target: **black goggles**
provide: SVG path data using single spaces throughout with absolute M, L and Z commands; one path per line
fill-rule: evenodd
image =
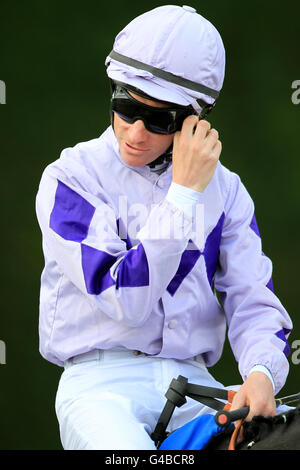
M 119 83 L 115 83 L 113 90 L 111 101 L 111 111 L 115 113 L 125 121 L 131 124 L 138 120 L 142 120 L 147 130 L 153 133 L 162 134 L 171 134 L 181 130 L 183 122 L 189 115 L 197 114 L 193 108 L 181 107 L 160 108 L 147 105 L 137 100 L 131 96 L 125 87 Z

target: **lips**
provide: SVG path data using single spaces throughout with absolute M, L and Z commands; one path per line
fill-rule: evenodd
M 148 151 L 148 149 L 139 149 L 131 146 L 131 145 L 126 142 L 125 141 L 125 146 L 126 152 L 132 155 L 141 155 Z
M 147 151 L 147 149 L 139 149 L 132 146 L 126 142 L 126 146 L 127 146 L 131 149 L 143 152 Z

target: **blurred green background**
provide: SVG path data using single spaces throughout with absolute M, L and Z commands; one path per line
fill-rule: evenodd
M 54 404 L 57 385 L 62 369 L 47 362 L 39 354 L 38 323 L 39 285 L 43 262 L 40 233 L 35 214 L 35 197 L 42 172 L 47 164 L 58 158 L 62 149 L 99 136 L 109 124 L 109 91 L 104 62 L 113 45 L 114 37 L 135 16 L 165 3 L 150 1 L 115 2 L 54 0 L 16 2 L 0 1 L 0 79 L 6 82 L 6 105 L 0 105 L 1 205 L 2 218 L 1 241 L 2 250 L 0 340 L 6 343 L 6 364 L 0 365 L 0 449 L 61 449 Z M 273 261 L 275 291 L 293 318 L 294 330 L 290 337 L 290 345 L 300 337 L 298 283 L 300 251 L 298 234 L 300 193 L 299 180 L 300 165 L 299 142 L 300 105 L 292 104 L 292 82 L 300 78 L 299 22 L 300 4 L 295 1 L 285 1 L 282 9 L 280 3 L 236 0 L 205 2 L 191 0 L 190 5 L 213 22 L 222 35 L 227 53 L 227 73 L 222 94 L 210 121 L 219 131 L 223 146 L 221 162 L 241 176 L 255 202 L 257 219 L 263 240 L 263 250 Z M 211 370 L 219 380 L 227 384 L 240 383 L 240 376 L 227 342 L 223 359 Z M 280 396 L 300 390 L 300 365 L 293 364 L 290 356 L 290 375 Z

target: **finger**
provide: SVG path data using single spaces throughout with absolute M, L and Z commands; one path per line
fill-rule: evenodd
M 270 402 L 260 402 L 259 404 L 253 403 L 246 421 L 250 421 L 255 416 L 261 415 L 265 417 L 274 416 L 276 415 L 276 404 L 274 399 L 274 403 Z
M 181 133 L 180 131 L 177 131 L 174 136 L 173 143 L 175 145 L 177 145 L 178 141 L 180 137 Z
M 219 134 L 217 130 L 215 129 L 210 129 L 207 134 L 205 139 L 207 144 L 215 145 L 216 142 L 219 138 Z
M 220 154 L 221 147 L 221 143 L 218 138 L 220 137 L 218 133 L 215 129 L 211 129 L 208 134 L 204 140 L 203 146 L 203 150 L 205 150 L 207 154 L 211 156 L 215 155 Z
M 217 141 L 212 149 L 211 153 L 211 157 L 214 158 L 219 158 L 222 150 L 222 145 L 221 141 L 217 140 Z
M 242 408 L 245 406 L 249 406 L 249 404 L 246 399 L 246 395 L 245 397 L 243 393 L 237 393 L 234 397 L 230 411 L 234 411 L 234 410 Z M 244 439 L 243 427 L 241 426 L 238 434 L 236 444 L 237 444 L 241 443 Z M 233 423 L 235 427 L 239 426 L 239 425 L 241 421 L 239 419 L 238 421 L 234 421 Z M 247 420 L 247 416 L 246 419 L 244 420 Z M 249 412 L 250 414 L 250 409 Z
M 198 134 L 204 139 L 209 131 L 211 127 L 210 123 L 209 122 L 204 120 L 200 121 L 199 122 L 198 116 L 194 115 L 190 115 L 184 120 L 181 131 L 183 138 L 192 138 L 194 134 L 197 130 L 198 128 Z
M 232 401 L 232 404 L 230 408 L 230 411 L 233 411 L 237 409 L 241 408 L 245 406 L 249 406 L 249 404 L 246 398 L 243 393 L 240 392 L 236 393 Z
M 189 115 L 183 122 L 181 130 L 181 134 L 182 138 L 186 139 L 187 138 L 191 138 L 193 134 L 193 130 L 195 126 L 196 126 L 198 121 L 198 117 L 195 115 Z
M 197 125 L 195 129 L 195 137 L 200 137 L 198 138 L 203 139 L 209 136 L 211 128 L 211 124 L 208 121 L 204 120 L 197 120 Z

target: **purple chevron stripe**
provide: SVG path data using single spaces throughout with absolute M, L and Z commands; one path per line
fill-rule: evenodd
M 284 328 L 275 333 L 275 334 L 278 338 L 285 342 L 285 346 L 283 351 L 286 356 L 288 356 L 289 355 L 291 351 L 286 337 L 290 332 L 292 330 L 285 328 Z
M 206 240 L 204 251 L 202 252 L 194 246 L 194 249 L 185 250 L 182 256 L 177 272 L 167 287 L 167 291 L 173 296 L 185 278 L 191 271 L 201 255 L 204 255 L 207 275 L 210 285 L 212 285 L 212 282 L 217 266 L 219 254 L 219 250 L 225 214 L 223 212 L 216 226 L 208 236 Z M 188 243 L 193 243 L 191 239 Z
M 149 286 L 149 270 L 148 263 L 144 248 L 141 242 L 136 249 L 130 249 L 123 259 L 119 266 L 118 277 L 118 282 L 117 280 L 118 287 L 128 287 Z
M 142 244 L 139 244 L 138 248 L 130 250 L 125 256 L 119 266 L 117 279 L 116 283 L 110 274 L 110 269 L 118 258 L 103 251 L 98 250 L 85 244 L 81 244 L 82 266 L 86 288 L 88 293 L 98 295 L 105 290 L 115 284 L 116 288 L 123 287 L 136 287 L 149 285 L 149 270 L 146 255 Z
M 59 180 L 55 196 L 55 201 L 53 209 L 50 216 L 50 228 L 63 238 L 70 241 L 81 242 L 87 237 L 88 229 L 95 211 L 95 208 L 81 196 L 66 185 Z
M 274 291 L 274 289 L 272 277 L 267 284 L 266 287 L 268 287 L 273 293 Z
M 130 239 L 127 233 L 126 234 L 126 239 L 125 239 L 122 237 L 120 237 L 120 231 L 122 230 L 121 234 L 123 235 L 125 232 L 124 224 L 120 218 L 119 217 L 116 221 L 117 227 L 118 232 L 117 232 L 119 237 L 123 240 L 124 239 L 126 243 L 126 247 L 128 251 L 129 250 L 132 248 L 132 244 Z
M 184 251 L 181 257 L 180 263 L 177 271 L 175 275 L 167 287 L 167 291 L 173 296 L 178 288 L 185 278 L 193 268 L 202 253 L 196 249 L 190 249 Z M 193 243 L 192 240 L 189 240 L 189 243 Z
M 213 278 L 216 271 L 219 257 L 219 251 L 222 233 L 222 229 L 225 217 L 225 213 L 222 213 L 216 226 L 212 231 L 207 238 L 205 245 L 204 253 L 207 275 L 210 285 L 212 285 Z
M 110 269 L 117 259 L 117 258 L 103 251 L 98 250 L 85 244 L 81 244 L 82 266 L 87 292 L 90 294 L 98 295 L 103 291 L 115 284 L 115 282 L 110 275 Z
M 251 221 L 250 226 L 250 227 L 258 236 L 259 238 L 260 236 L 260 235 L 256 219 L 255 215 L 254 213 Z

